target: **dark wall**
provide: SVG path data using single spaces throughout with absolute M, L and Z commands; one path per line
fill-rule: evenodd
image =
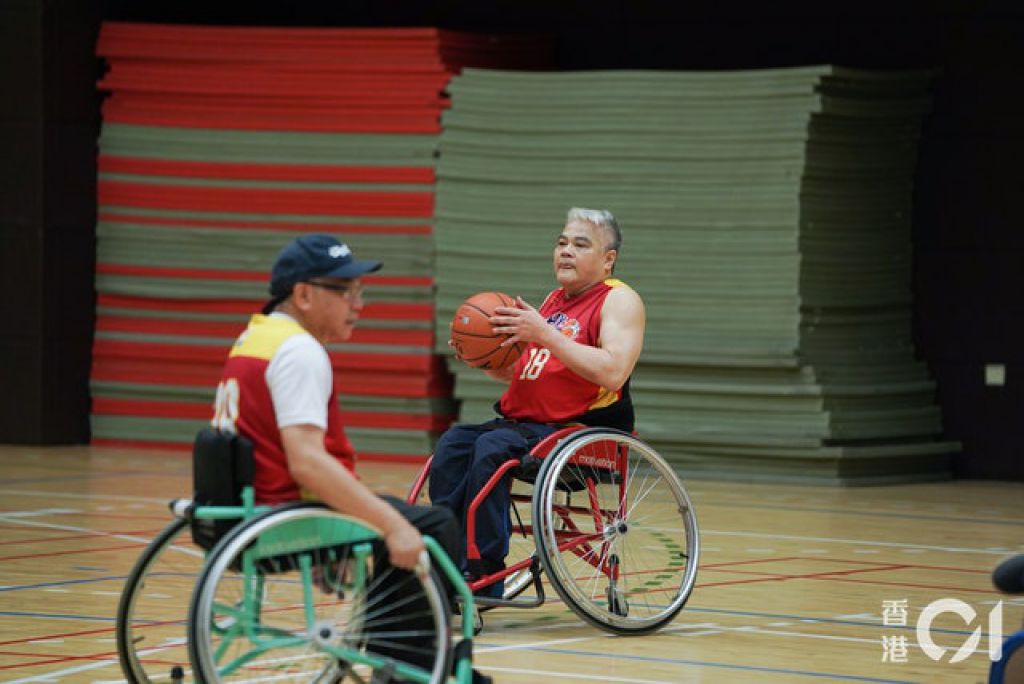
M 915 319 L 918 348 L 937 378 L 947 434 L 964 442 L 965 452 L 957 463 L 957 474 L 967 477 L 1001 477 L 1024 479 L 1024 459 L 1020 458 L 1020 446 L 1024 441 L 1024 302 L 1024 197 L 1022 191 L 1024 148 L 1024 91 L 1019 87 L 1024 69 L 1024 28 L 1020 11 L 979 17 L 962 27 L 934 93 L 935 110 L 926 130 L 917 177 L 915 232 Z M 985 366 L 1003 365 L 1006 385 L 985 384 Z
M 948 436 L 965 441 L 965 454 L 957 461 L 960 475 L 1024 479 L 1024 459 L 1015 458 L 1014 447 L 1022 441 L 1022 305 L 1014 294 L 1022 290 L 1022 242 L 1015 227 L 1024 221 L 1024 205 L 1018 202 L 1022 141 L 1018 126 L 1024 90 L 1017 86 L 1024 71 L 1024 2 L 966 0 L 840 3 L 812 2 L 658 2 L 639 0 L 408 0 L 241 4 L 188 0 L 9 0 L 0 7 L 0 58 L 6 92 L 19 94 L 0 103 L 0 142 L 7 151 L 0 174 L 0 235 L 5 293 L 3 320 L 19 322 L 1 343 L 0 441 L 74 442 L 87 440 L 87 375 L 92 315 L 94 145 L 97 131 L 96 64 L 92 54 L 98 19 L 245 25 L 427 26 L 489 30 L 544 30 L 557 35 L 562 69 L 627 68 L 724 69 L 827 63 L 877 68 L 939 66 L 934 111 L 925 128 L 915 202 L 915 333 L 919 351 L 937 376 Z M 1005 363 L 1008 381 L 1001 388 L 983 384 L 983 367 L 989 363 Z
M 94 40 L 98 12 L 86 2 L 44 2 L 40 0 L 9 0 L 0 5 L 0 65 L 4 97 L 0 99 L 0 149 L 4 150 L 0 176 L 0 319 L 5 323 L 0 341 L 0 441 L 39 443 L 75 443 L 88 439 L 88 374 L 94 310 L 93 281 L 95 245 L 95 146 L 98 129 Z

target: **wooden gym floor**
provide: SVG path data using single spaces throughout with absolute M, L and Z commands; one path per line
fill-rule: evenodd
M 556 599 L 539 609 L 491 611 L 476 642 L 476 665 L 500 682 L 814 682 L 979 682 L 987 677 L 991 611 L 1003 599 L 1001 628 L 1006 635 L 1021 628 L 1024 600 L 1001 596 L 991 587 L 990 569 L 1005 556 L 1024 551 L 1024 483 L 964 482 L 870 488 L 758 485 L 684 479 L 699 517 L 703 548 L 696 590 L 675 623 L 657 634 L 631 638 L 613 637 L 586 625 Z M 0 446 L 0 682 L 121 682 L 114 641 L 114 611 L 125 576 L 146 542 L 170 520 L 165 501 L 190 494 L 190 461 L 186 454 L 82 447 L 48 448 Z M 938 663 L 917 646 L 915 625 L 924 607 L 941 598 L 958 599 L 979 614 L 970 624 L 950 612 L 938 616 L 930 633 L 937 645 L 951 648 Z M 416 469 L 363 462 L 362 477 L 379 490 L 403 495 Z M 953 665 L 949 658 L 980 624 L 983 631 L 975 653 Z M 162 654 L 169 661 L 188 662 L 183 648 Z M 883 617 L 884 601 L 894 607 Z M 896 606 L 906 599 L 906 615 Z

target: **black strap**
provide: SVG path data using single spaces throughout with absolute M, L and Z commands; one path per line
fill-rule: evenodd
M 467 638 L 458 642 L 453 649 L 453 664 L 457 665 L 461 661 L 464 659 L 472 659 L 472 648 L 473 644 L 471 638 Z

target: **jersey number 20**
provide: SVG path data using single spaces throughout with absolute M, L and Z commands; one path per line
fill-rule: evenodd
M 219 430 L 233 433 L 236 432 L 235 424 L 239 415 L 239 385 L 234 377 L 218 383 L 214 405 L 214 416 L 211 422 L 212 426 Z

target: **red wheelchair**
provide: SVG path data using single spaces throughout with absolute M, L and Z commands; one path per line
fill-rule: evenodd
M 534 607 L 544 604 L 543 573 L 565 604 L 586 621 L 609 632 L 627 635 L 653 632 L 670 622 L 682 609 L 694 588 L 699 556 L 699 533 L 692 501 L 670 465 L 650 446 L 630 434 L 601 427 L 568 427 L 557 430 L 537 444 L 526 457 L 506 460 L 472 501 L 467 514 L 467 559 L 481 558 L 475 543 L 475 515 L 481 503 L 496 486 L 512 487 L 510 551 L 505 569 L 470 582 L 474 593 L 503 580 L 504 588 L 502 598 L 475 597 L 478 609 L 498 607 Z M 429 476 L 429 460 L 409 492 L 408 501 L 417 501 Z M 533 596 L 520 596 L 533 586 Z

